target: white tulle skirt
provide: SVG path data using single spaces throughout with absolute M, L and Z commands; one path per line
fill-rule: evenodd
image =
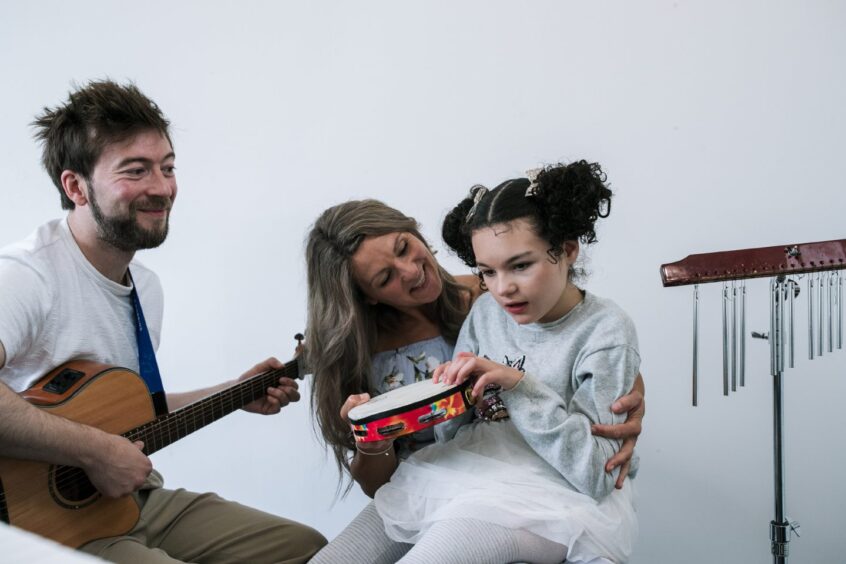
M 417 452 L 401 463 L 389 482 L 376 491 L 375 505 L 386 526 L 386 533 L 393 541 L 417 543 L 433 523 L 443 520 L 469 518 L 493 523 L 509 528 L 526 530 L 568 547 L 568 562 L 588 561 L 600 557 L 623 563 L 630 557 L 638 529 L 633 500 L 633 484 L 627 479 L 622 490 L 615 490 L 600 502 L 570 489 L 559 473 L 533 451 L 510 421 L 494 422 L 477 421 L 461 428 L 453 440 L 431 445 Z

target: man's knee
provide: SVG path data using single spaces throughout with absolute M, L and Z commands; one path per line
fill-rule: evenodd
M 318 531 L 306 525 L 297 523 L 292 529 L 288 531 L 288 539 L 291 548 L 297 547 L 296 551 L 305 558 L 304 562 L 309 559 L 327 544 L 327 539 Z

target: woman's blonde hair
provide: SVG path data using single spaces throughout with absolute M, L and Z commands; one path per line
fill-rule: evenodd
M 416 220 L 377 200 L 367 199 L 339 204 L 324 211 L 314 224 L 307 238 L 306 255 L 308 279 L 308 315 L 306 333 L 305 359 L 307 368 L 313 375 L 311 403 L 322 440 L 331 448 L 340 472 L 349 472 L 350 459 L 349 454 L 355 447 L 349 424 L 340 418 L 340 409 L 349 395 L 367 392 L 373 395 L 368 378 L 379 331 L 388 329 L 397 321 L 398 311 L 385 304 L 369 305 L 354 279 L 351 259 L 365 238 L 400 232 L 410 233 L 428 246 Z M 443 284 L 442 291 L 428 313 L 441 329 L 441 335 L 451 343 L 455 342 L 469 302 L 464 288 L 438 264 L 438 272 Z

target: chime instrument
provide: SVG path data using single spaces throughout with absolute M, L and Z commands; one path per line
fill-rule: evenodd
M 727 395 L 745 385 L 746 351 L 746 279 L 769 277 L 770 328 L 768 333 L 751 332 L 751 337 L 768 340 L 770 348 L 770 370 L 773 380 L 774 472 L 775 517 L 770 524 L 771 553 L 776 564 L 787 564 L 791 532 L 799 533 L 799 525 L 785 517 L 784 491 L 783 380 L 784 368 L 795 368 L 796 304 L 803 278 L 807 296 L 808 356 L 810 360 L 843 348 L 843 271 L 846 267 L 846 239 L 737 250 L 691 255 L 682 260 L 660 266 L 663 286 L 693 285 L 693 327 L 692 404 L 698 405 L 699 373 L 699 330 L 700 284 L 722 281 L 722 394 Z

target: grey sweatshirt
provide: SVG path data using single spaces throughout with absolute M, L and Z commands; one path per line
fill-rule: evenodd
M 524 377 L 513 389 L 499 392 L 513 423 L 534 451 L 558 471 L 573 489 L 599 500 L 612 492 L 620 468 L 609 474 L 604 471 L 605 462 L 620 448 L 620 441 L 593 436 L 589 428 L 595 423 L 612 424 L 624 422 L 626 415 L 614 415 L 609 408 L 615 400 L 629 392 L 638 373 L 640 362 L 634 325 L 626 313 L 611 301 L 586 292 L 583 301 L 561 319 L 548 323 L 518 324 L 498 305 L 490 294 L 484 294 L 475 303 L 460 332 L 455 352 L 467 351 L 519 369 L 524 372 Z M 633 457 L 630 474 L 635 475 L 638 465 L 638 458 Z

